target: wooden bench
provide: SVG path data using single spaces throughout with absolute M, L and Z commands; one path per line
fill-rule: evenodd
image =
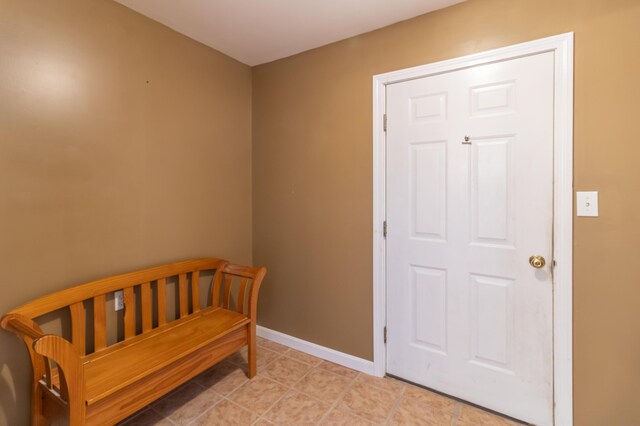
M 28 303 L 3 316 L 0 325 L 23 339 L 30 355 L 34 376 L 32 391 L 32 424 L 111 425 L 127 417 L 246 345 L 248 349 L 248 375 L 251 379 L 256 373 L 256 309 L 259 287 L 267 269 L 232 265 L 221 259 L 210 258 L 179 262 L 99 280 L 51 294 Z M 45 334 L 34 320 L 43 315 L 67 309 L 70 313 L 71 341 L 54 334 Z M 115 321 L 120 324 L 121 339 L 109 339 L 107 301 L 113 314 L 111 293 L 123 291 L 124 311 Z M 206 308 L 200 305 L 200 279 L 207 270 L 215 270 L 207 298 Z M 168 306 L 175 307 L 175 318 L 167 320 Z M 176 292 L 175 305 L 170 302 Z M 109 340 L 118 340 L 109 345 Z

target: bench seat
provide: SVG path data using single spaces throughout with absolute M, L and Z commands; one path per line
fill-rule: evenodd
M 256 375 L 256 320 L 258 292 L 267 269 L 236 265 L 219 258 L 204 258 L 177 262 L 97 280 L 47 295 L 27 303 L 2 316 L 0 327 L 19 336 L 26 345 L 33 370 L 31 394 L 31 425 L 112 426 L 152 403 L 242 348 L 247 347 L 247 375 L 250 379 Z M 63 326 L 62 335 L 44 333 L 37 320 L 46 318 L 45 322 L 57 318 Z M 123 311 L 116 314 L 113 310 L 115 297 L 122 297 Z M 63 324 L 68 312 L 71 329 Z M 107 337 L 117 335 L 116 343 Z
M 246 325 L 250 320 L 245 315 L 222 308 L 213 309 L 209 308 L 145 334 L 139 335 L 122 345 L 104 350 L 85 357 L 84 366 L 86 381 L 85 400 L 89 406 L 191 354 L 201 348 Z

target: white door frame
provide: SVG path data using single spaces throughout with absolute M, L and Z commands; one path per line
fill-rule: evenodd
M 572 268 L 573 264 L 572 245 L 573 191 L 573 32 L 435 63 L 377 75 L 373 77 L 373 251 L 374 374 L 382 377 L 386 371 L 386 351 L 383 331 L 386 323 L 386 246 L 382 225 L 386 218 L 386 160 L 384 118 L 386 107 L 386 85 L 487 63 L 502 61 L 545 52 L 555 52 L 554 86 L 554 193 L 553 248 L 555 265 L 553 269 L 553 355 L 554 423 L 559 426 L 573 425 L 572 330 Z

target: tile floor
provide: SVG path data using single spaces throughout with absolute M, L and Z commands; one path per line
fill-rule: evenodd
M 354 425 L 381 425 L 514 426 L 520 424 L 465 404 L 391 378 L 375 378 L 258 337 L 258 375 L 250 382 L 245 375 L 246 361 L 246 349 L 235 354 L 125 421 L 122 426 L 223 425 Z

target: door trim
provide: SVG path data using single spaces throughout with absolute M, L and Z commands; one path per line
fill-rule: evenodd
M 386 352 L 384 340 L 384 328 L 386 324 L 386 245 L 383 233 L 383 223 L 386 218 L 386 141 L 383 116 L 386 110 L 386 85 L 483 64 L 500 61 L 547 52 L 554 52 L 554 180 L 553 237 L 555 266 L 553 270 L 553 357 L 554 421 L 556 425 L 573 425 L 572 322 L 572 277 L 573 255 L 572 251 L 573 185 L 573 57 L 574 36 L 572 32 L 555 36 L 444 61 L 386 73 L 373 76 L 373 267 L 374 375 L 383 376 L 386 371 Z

